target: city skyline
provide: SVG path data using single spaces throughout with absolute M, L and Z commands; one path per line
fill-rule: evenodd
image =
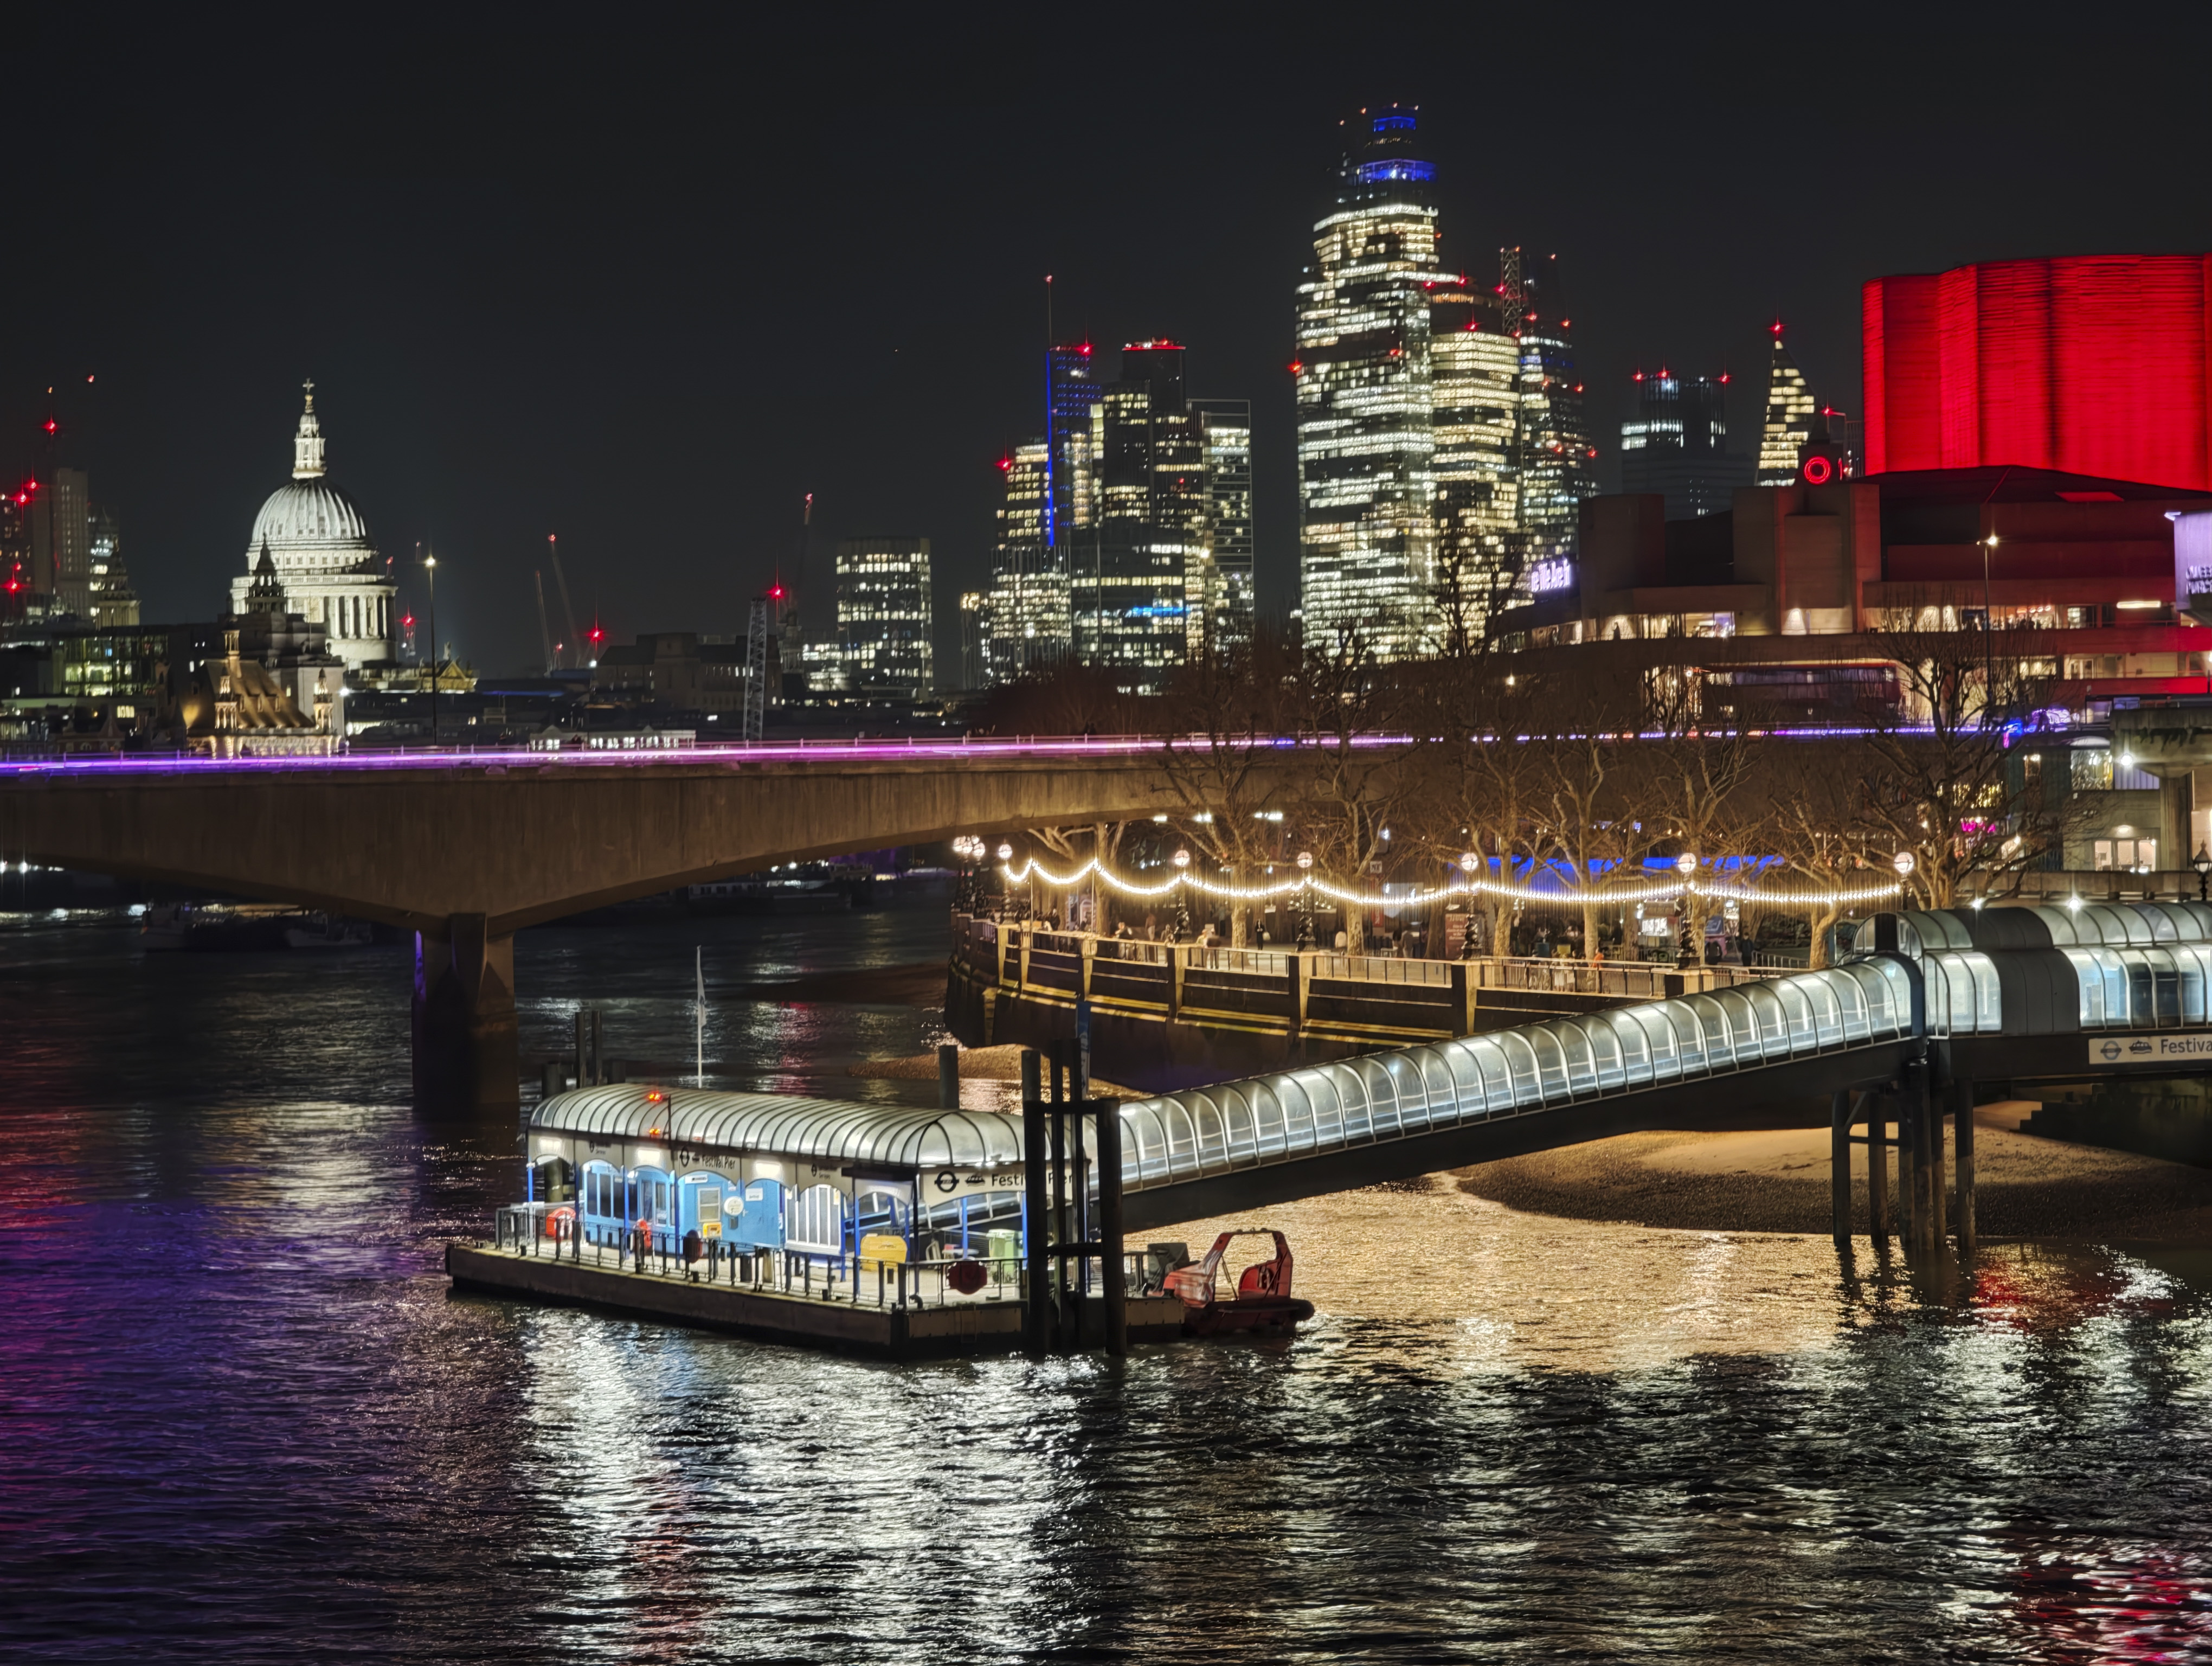
M 88 239 L 4 280 L 18 331 L 0 388 L 0 467 L 31 465 L 52 386 L 66 464 L 89 471 L 94 500 L 116 513 L 146 618 L 198 617 L 238 573 L 237 532 L 265 494 L 307 376 L 345 442 L 345 478 L 403 572 L 418 541 L 440 550 L 441 630 L 481 666 L 517 667 L 538 658 L 532 580 L 549 532 L 559 532 L 578 602 L 617 635 L 674 627 L 742 631 L 746 601 L 795 559 L 801 498 L 817 493 L 816 572 L 794 575 L 810 624 L 829 605 L 828 553 L 843 537 L 927 536 L 938 553 L 938 654 L 957 665 L 951 599 L 988 576 L 997 460 L 1034 427 L 1044 274 L 1054 274 L 1059 336 L 1115 342 L 1167 335 L 1200 344 L 1196 384 L 1252 400 L 1256 574 L 1262 611 L 1284 611 L 1295 593 L 1297 526 L 1286 293 L 1328 192 L 1338 119 L 1379 96 L 1418 104 L 1437 164 L 1449 260 L 1484 277 L 1485 252 L 1507 242 L 1562 256 L 1601 485 L 1618 484 L 1616 394 L 1638 362 L 1733 370 L 1732 431 L 1747 450 L 1758 432 L 1765 327 L 1778 314 L 1816 396 L 1849 409 L 1857 398 L 1856 286 L 1868 277 L 2014 254 L 2212 246 L 2206 213 L 2112 160 L 2156 153 L 2184 168 L 2205 144 L 2147 94 L 2105 106 L 2069 152 L 1972 83 L 1941 112 L 1904 109 L 1881 91 L 1968 57 L 1967 35 L 1937 33 L 1869 66 L 1868 45 L 1774 35 L 1695 44 L 1620 31 L 1563 58 L 1581 120 L 1556 124 L 1540 168 L 1500 140 L 1547 95 L 1508 88 L 1477 101 L 1437 68 L 1361 43 L 1324 76 L 1269 79 L 1298 54 L 1295 31 L 1200 29 L 1192 48 L 1230 44 L 1256 72 L 1223 96 L 1191 103 L 1197 70 L 1170 64 L 1144 98 L 1196 124 L 1168 135 L 1066 133 L 1048 157 L 1013 157 L 1021 190 L 978 166 L 1003 124 L 952 115 L 1006 66 L 1006 51 L 963 65 L 961 42 L 889 41 L 863 51 L 856 85 L 885 87 L 909 48 L 951 80 L 942 98 L 893 100 L 904 142 L 855 100 L 830 121 L 805 96 L 755 83 L 652 192 L 682 231 L 653 262 L 592 246 L 568 214 L 611 167 L 626 179 L 660 155 L 668 121 L 621 97 L 541 157 L 497 139 L 498 115 L 539 105 L 523 73 L 485 75 L 465 105 L 441 79 L 369 61 L 343 65 L 327 117 L 304 149 L 251 144 L 252 122 L 200 119 L 257 62 L 231 35 L 203 43 L 97 31 L 102 83 L 135 112 L 125 126 L 57 158 L 59 180 L 93 211 Z M 1650 175 L 1604 108 L 1608 88 L 1694 60 L 1722 82 L 1784 56 L 1809 107 L 1866 70 L 1865 98 L 1838 103 L 1850 158 L 1808 196 L 1796 161 L 1731 139 L 1720 176 Z M 856 331 L 742 251 L 756 213 L 834 233 L 839 259 L 900 250 L 901 287 Z M 823 161 L 806 186 L 746 179 L 738 205 L 704 207 L 700 191 L 799 115 Z M 1212 141 L 1240 188 L 1166 202 L 1147 185 L 1171 155 Z M 328 199 L 331 222 L 268 242 L 251 217 L 304 180 Z M 391 94 L 425 115 L 402 155 L 368 161 L 363 112 Z M 1973 59 L 2019 94 L 2086 71 L 2015 45 Z M 33 95 L 52 114 L 81 84 L 64 22 L 44 38 L 62 66 Z M 188 170 L 245 145 L 231 197 L 194 190 Z M 922 410 L 915 442 L 886 460 L 860 442 Z M 780 383 L 778 417 L 737 393 L 757 361 Z M 562 94 L 579 72 L 556 42 L 530 62 Z M 157 157 L 142 125 L 166 114 L 182 138 Z M 1977 173 L 1990 143 L 2010 143 L 2014 161 L 1992 181 Z M 989 248 L 949 232 L 991 216 Z M 612 134 L 611 160 L 592 161 L 581 141 Z M 2077 175 L 2099 181 L 2087 195 L 2049 190 Z M 1118 222 L 1146 234 L 1101 240 L 1091 230 Z M 707 303 L 707 271 L 740 304 Z M 464 40 L 455 66 L 489 62 Z

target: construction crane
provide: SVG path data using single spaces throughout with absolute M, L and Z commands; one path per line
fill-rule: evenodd
M 748 744 L 761 741 L 764 737 L 770 598 L 765 595 L 756 597 L 752 601 L 748 629 L 747 676 L 743 695 L 741 739 Z
M 567 628 L 566 643 L 573 653 L 580 641 L 576 629 L 575 617 L 558 553 L 556 535 L 548 534 L 549 549 L 563 605 L 564 619 Z
M 541 641 L 545 667 L 549 674 L 557 667 L 548 620 L 546 603 L 543 585 L 542 569 L 535 569 L 533 575 L 541 629 Z

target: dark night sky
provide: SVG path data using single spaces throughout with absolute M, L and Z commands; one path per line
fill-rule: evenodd
M 531 571 L 557 531 L 578 599 L 611 629 L 741 629 L 745 599 L 794 556 L 800 495 L 817 494 L 817 556 L 841 534 L 919 533 L 934 540 L 940 616 L 988 570 L 999 455 L 1036 421 L 1044 272 L 1055 273 L 1060 326 L 1103 343 L 1165 333 L 1190 344 L 1194 391 L 1255 400 L 1262 607 L 1287 608 L 1297 572 L 1290 359 L 1295 285 L 1346 113 L 1364 101 L 1417 101 L 1440 178 L 1446 259 L 1487 278 L 1501 241 L 1557 252 L 1607 464 L 1635 364 L 1733 369 L 1754 400 L 1777 314 L 1822 398 L 1857 404 L 1856 287 L 1865 277 L 2014 255 L 2212 249 L 2206 8 L 1922 5 L 1901 8 L 1088 9 L 803 9 L 471 15 L 463 9 L 170 13 L 60 9 L 14 52 L 9 82 L 21 156 L 0 350 L 0 467 L 31 467 L 48 384 L 58 385 L 65 451 L 121 517 L 126 559 L 150 620 L 212 616 L 262 498 L 288 477 L 299 380 L 315 378 L 333 465 L 388 554 L 430 540 L 441 556 L 441 632 L 487 670 L 518 669 L 538 657 Z

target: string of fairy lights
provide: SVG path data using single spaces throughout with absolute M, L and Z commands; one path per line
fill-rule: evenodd
M 1185 890 L 1236 902 L 1262 902 L 1307 891 L 1340 904 L 1366 907 L 1421 906 L 1451 898 L 1479 895 L 1555 906 L 1587 900 L 1607 904 L 1671 902 L 1688 892 L 1719 900 L 1744 901 L 1779 907 L 1843 907 L 1894 898 L 1904 888 L 1906 868 L 1895 880 L 1824 891 L 1776 891 L 1698 873 L 1694 858 L 1686 858 L 1674 879 L 1638 886 L 1603 885 L 1583 890 L 1540 891 L 1529 885 L 1508 884 L 1468 873 L 1441 885 L 1392 892 L 1346 887 L 1302 866 L 1297 875 L 1257 885 L 1231 885 L 1191 871 L 1187 850 L 1175 853 L 1175 872 L 1154 885 L 1112 873 L 1094 857 L 1068 873 L 1054 872 L 1033 857 L 1013 867 L 1011 846 L 1000 846 L 999 874 L 1006 885 L 1020 888 L 1037 880 L 1054 889 L 1073 889 L 1095 876 L 1117 894 L 1138 899 L 1153 900 Z M 1462 863 L 1463 870 L 1480 865 L 1472 855 Z

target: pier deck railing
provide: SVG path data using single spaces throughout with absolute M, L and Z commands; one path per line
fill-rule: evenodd
M 1714 991 L 1775 978 L 1784 969 L 1721 964 L 1683 969 L 1662 963 L 1504 957 L 1444 960 L 1280 948 L 1239 949 L 1212 945 L 1111 938 L 957 915 L 953 926 L 954 973 L 970 986 L 1021 1000 L 1069 1006 L 1086 999 L 1099 1011 L 1373 1046 L 1462 1036 L 1479 1028 L 1478 1006 L 1507 1007 L 1519 1018 Z
M 642 1277 L 710 1285 L 804 1300 L 832 1301 L 882 1310 L 946 1307 L 1026 1298 L 1025 1264 L 1021 1257 L 949 1256 L 908 1262 L 801 1248 L 765 1248 L 708 1240 L 694 1262 L 640 1231 L 603 1237 L 577 1231 L 573 1220 L 548 1213 L 559 1207 L 540 1203 L 502 1207 L 495 1215 L 493 1250 L 521 1257 L 556 1259 Z M 1101 1291 L 1103 1276 L 1094 1258 L 1079 1274 L 1071 1267 L 1071 1285 L 1080 1293 Z M 1143 1284 L 1142 1256 L 1133 1254 L 1121 1257 L 1125 1288 L 1136 1292 Z M 954 1269 L 967 1263 L 981 1268 L 984 1281 L 974 1292 L 962 1292 L 954 1282 Z

